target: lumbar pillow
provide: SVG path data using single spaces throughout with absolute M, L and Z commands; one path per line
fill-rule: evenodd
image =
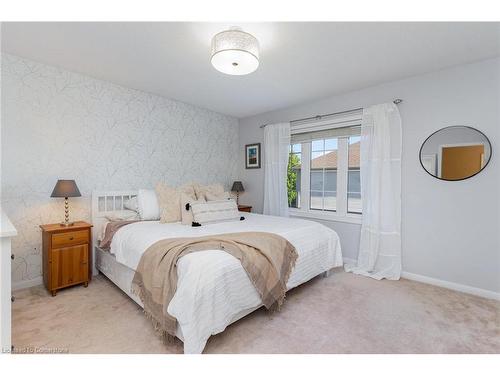
M 195 203 L 206 203 L 205 199 L 201 198 L 202 199 L 194 200 L 191 196 L 184 193 L 181 193 L 181 221 L 183 225 L 191 225 L 193 221 L 193 216 L 192 212 L 191 205 Z
M 142 220 L 158 220 L 160 217 L 160 212 L 158 200 L 156 195 L 155 190 L 145 189 L 139 189 L 137 197 L 138 209 L 140 216 Z
M 240 215 L 235 200 L 223 200 L 221 201 L 209 201 L 205 203 L 191 203 L 191 208 L 193 216 L 193 226 L 196 224 L 200 225 L 224 221 L 240 220 Z
M 231 196 L 229 192 L 224 192 L 220 194 L 215 194 L 211 192 L 206 192 L 205 197 L 206 201 L 219 201 L 231 199 Z
M 193 184 L 194 187 L 197 199 L 203 198 L 207 200 L 206 195 L 208 193 L 215 195 L 219 195 L 224 193 L 224 187 L 220 184 L 205 185 Z
M 183 193 L 191 199 L 196 201 L 196 196 L 192 184 L 187 184 L 178 188 L 174 188 L 162 183 L 158 183 L 156 186 L 156 195 L 157 193 L 160 209 L 160 223 L 180 222 L 182 218 L 181 209 L 181 193 Z

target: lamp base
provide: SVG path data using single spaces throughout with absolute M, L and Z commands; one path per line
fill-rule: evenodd
M 65 227 L 73 226 L 74 224 L 74 222 L 62 222 L 61 221 L 60 226 Z

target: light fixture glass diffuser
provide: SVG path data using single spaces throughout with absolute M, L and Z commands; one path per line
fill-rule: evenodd
M 236 28 L 218 33 L 212 38 L 212 53 L 211 62 L 215 69 L 223 73 L 233 75 L 245 75 L 253 72 L 259 67 L 259 44 L 256 38 L 250 34 Z

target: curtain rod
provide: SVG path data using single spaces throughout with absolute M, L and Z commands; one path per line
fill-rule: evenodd
M 332 113 L 320 115 L 304 118 L 292 120 L 289 122 L 291 123 L 303 121 L 316 119 L 318 120 L 324 117 L 328 117 L 329 116 L 343 114 L 358 111 L 363 109 L 363 107 L 362 107 L 354 109 L 348 110 Z M 396 99 L 392 102 L 395 104 L 399 104 L 404 101 L 401 99 Z M 270 124 L 264 124 L 259 127 L 262 128 Z

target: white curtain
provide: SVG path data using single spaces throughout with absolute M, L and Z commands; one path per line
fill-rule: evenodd
M 267 215 L 282 216 L 288 217 L 287 175 L 287 171 L 289 155 L 290 133 L 290 122 L 264 126 L 264 171 L 265 175 L 264 182 L 264 204 L 263 213 Z
M 399 280 L 401 272 L 401 158 L 402 140 L 401 119 L 397 106 L 392 103 L 385 103 L 367 108 L 363 110 L 361 133 L 360 158 L 361 187 L 362 205 L 362 222 L 358 260 L 356 266 L 346 265 L 345 270 L 371 277 L 379 280 L 385 278 L 392 280 Z

